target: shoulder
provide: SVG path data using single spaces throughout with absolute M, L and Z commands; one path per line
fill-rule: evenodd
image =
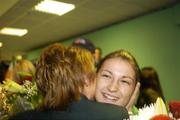
M 96 116 L 93 118 L 91 118 L 96 120 L 96 119 L 113 120 L 121 120 L 129 118 L 128 112 L 126 108 L 120 106 L 112 105 L 113 104 L 99 103 L 94 101 L 86 100 L 88 99 L 83 99 L 83 101 L 82 99 L 78 105 L 77 105 L 75 109 L 83 112 L 83 110 L 85 111 L 87 115 L 91 117 Z
M 126 108 L 124 107 L 114 105 L 105 103 L 100 103 L 94 102 L 96 105 L 96 107 L 98 110 L 99 111 L 103 114 L 108 118 L 115 119 L 113 120 L 121 118 L 122 120 L 126 118 L 126 119 L 129 118 L 128 112 Z
M 29 111 L 26 111 L 15 115 L 10 118 L 9 120 L 30 120 L 39 119 L 48 120 L 47 114 L 43 113 L 45 112 L 40 112 L 33 110 Z

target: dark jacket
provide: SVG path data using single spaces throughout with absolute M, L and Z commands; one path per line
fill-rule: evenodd
M 42 112 L 32 111 L 27 111 L 23 113 L 21 113 L 9 119 L 12 120 L 37 120 L 35 119 L 42 120 L 123 120 L 129 118 L 126 108 L 113 105 L 109 104 L 99 103 L 92 101 L 88 100 L 84 97 L 83 96 L 79 102 L 72 102 L 69 106 L 67 111 L 59 111 L 51 110 Z

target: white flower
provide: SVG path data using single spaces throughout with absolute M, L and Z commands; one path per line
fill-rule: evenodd
M 166 115 L 168 115 L 166 107 L 162 99 L 161 98 L 157 98 L 156 103 L 153 103 L 148 106 L 146 104 L 143 108 L 139 109 L 138 115 L 130 115 L 130 120 L 148 120 L 154 116 L 161 114 Z
M 139 109 L 139 111 L 138 115 L 134 115 L 130 116 L 130 120 L 149 120 L 152 116 L 156 115 L 155 110 L 155 105 L 153 104 L 149 105 L 151 106 L 146 106 L 146 104 L 143 108 Z

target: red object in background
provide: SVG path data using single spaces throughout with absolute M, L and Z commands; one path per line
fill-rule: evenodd
M 31 82 L 32 81 L 32 77 L 30 76 L 23 76 L 22 75 L 21 80 L 18 84 L 22 85 L 23 83 L 24 85 L 24 81 L 27 80 Z
M 180 101 L 170 101 L 169 104 L 169 108 L 170 112 L 174 115 L 172 116 L 177 119 L 178 118 L 180 118 Z
M 161 115 L 157 115 L 151 118 L 150 120 L 173 120 L 173 119 L 166 115 L 160 114 Z
M 30 76 L 24 76 L 23 79 L 24 80 L 32 81 L 32 77 Z

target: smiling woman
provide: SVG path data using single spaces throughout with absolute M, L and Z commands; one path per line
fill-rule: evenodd
M 132 106 L 131 105 L 129 109 L 129 102 L 132 102 L 132 99 L 134 99 L 134 92 L 138 92 L 134 89 L 140 86 L 137 84 L 139 80 L 139 67 L 134 57 L 128 52 L 124 50 L 120 50 L 112 53 L 111 53 L 104 58 L 101 62 L 98 69 L 97 70 L 97 81 L 96 94 L 95 96 L 97 101 L 100 102 L 114 104 L 119 106 L 123 106 L 130 110 Z

